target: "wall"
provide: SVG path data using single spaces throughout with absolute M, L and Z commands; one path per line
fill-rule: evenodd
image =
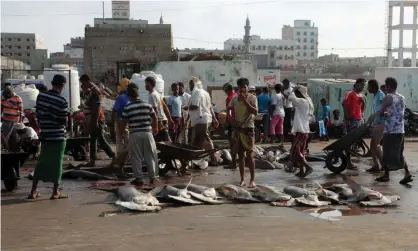
M 406 105 L 410 109 L 418 111 L 418 68 L 416 67 L 410 68 L 412 67 L 398 67 L 388 68 L 376 68 L 375 73 L 375 77 L 377 81 L 382 85 L 387 77 L 393 77 L 397 80 L 398 84 L 397 91 L 405 97 Z
M 251 61 L 241 60 L 235 60 L 231 61 L 193 61 L 179 62 L 175 61 L 171 62 L 158 62 L 154 69 L 154 72 L 162 75 L 165 83 L 164 93 L 165 95 L 169 94 L 170 87 L 172 83 L 182 81 L 188 89 L 188 83 L 191 76 L 200 77 L 204 85 L 205 89 L 209 86 L 222 86 L 226 83 L 231 81 L 235 84 L 237 79 L 241 77 L 245 77 L 249 79 L 250 83 L 257 83 L 256 70 Z

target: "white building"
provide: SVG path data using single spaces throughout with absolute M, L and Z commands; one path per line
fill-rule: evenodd
M 282 29 L 282 39 L 287 40 L 296 40 L 296 59 L 310 60 L 318 58 L 318 28 L 313 25 L 310 20 L 295 20 L 293 27 L 289 25 L 284 25 Z

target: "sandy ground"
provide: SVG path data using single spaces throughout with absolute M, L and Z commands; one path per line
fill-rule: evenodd
M 312 209 L 277 208 L 264 204 L 251 204 L 167 208 L 158 213 L 140 214 L 122 213 L 112 205 L 104 203 L 107 196 L 105 192 L 88 189 L 86 181 L 64 181 L 62 190 L 72 196 L 66 200 L 49 201 L 51 184 L 40 184 L 41 199 L 34 202 L 24 200 L 30 190 L 30 181 L 22 179 L 19 184 L 19 189 L 12 193 L 2 193 L 1 219 L 2 227 L 2 250 L 133 250 L 209 250 L 213 251 L 222 250 L 294 250 L 322 250 L 417 250 L 418 214 L 417 186 L 413 183 L 411 187 L 405 187 L 398 184 L 403 175 L 402 171 L 394 173 L 392 182 L 385 184 L 376 184 L 373 180 L 373 176 L 364 172 L 370 161 L 359 161 L 360 168 L 358 175 L 352 178 L 361 184 L 370 186 L 385 193 L 397 194 L 402 197 L 396 207 L 372 210 L 355 208 L 351 209 L 331 208 L 323 209 L 319 212 Z M 307 179 L 301 180 L 281 170 L 257 171 L 257 183 L 280 187 L 290 184 L 302 184 L 340 180 L 341 178 L 322 168 L 323 163 L 313 163 L 316 171 Z M 238 172 L 217 167 L 198 172 L 193 183 L 210 185 L 239 182 Z M 405 145 L 407 159 L 415 176 L 417 172 L 418 143 L 410 142 Z M 320 150 L 329 143 L 319 142 L 311 145 L 311 152 Z M 172 175 L 167 182 L 187 182 L 188 178 L 179 178 Z M 32 170 L 34 164 L 29 162 L 23 168 L 23 172 Z

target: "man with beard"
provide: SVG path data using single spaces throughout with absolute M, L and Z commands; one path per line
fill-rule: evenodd
M 197 77 L 193 77 L 189 82 L 189 86 L 192 93 L 189 104 L 188 109 L 191 122 L 191 126 L 193 131 L 193 136 L 192 145 L 208 150 L 213 149 L 213 144 L 209 135 L 209 126 L 211 122 L 216 129 L 219 125 L 219 124 L 212 108 L 212 103 L 209 95 L 203 88 L 203 84 Z M 218 165 L 214 153 L 211 156 L 211 160 L 210 165 L 214 166 Z

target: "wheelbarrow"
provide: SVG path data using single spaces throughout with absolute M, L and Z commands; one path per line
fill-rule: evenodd
M 87 158 L 87 153 L 85 147 L 85 145 L 89 142 L 90 138 L 88 137 L 76 137 L 74 138 L 70 138 L 66 140 L 66 146 L 65 153 L 73 157 L 75 161 L 85 161 Z
M 1 177 L 3 181 L 3 183 L 7 191 L 11 192 L 12 191 L 16 188 L 18 184 L 18 180 L 20 179 L 20 168 L 25 162 L 28 158 L 30 154 L 25 152 L 16 152 L 18 153 L 10 152 L 2 152 L 1 155 Z
M 329 145 L 322 150 L 327 154 L 325 160 L 325 168 L 329 169 L 333 173 L 339 174 L 347 168 L 348 164 L 348 158 L 344 152 L 349 152 L 352 156 L 364 158 L 370 156 L 370 148 L 363 139 L 368 133 L 370 129 L 372 119 L 369 119 L 368 123 L 362 125 Z
M 165 164 L 164 167 L 159 169 L 159 175 L 163 176 L 170 171 L 176 171 L 179 176 L 182 176 L 187 167 L 191 161 L 195 160 L 199 160 L 208 156 L 220 150 L 228 148 L 226 147 L 221 148 L 217 148 L 210 150 L 205 150 L 198 147 L 193 146 L 185 144 L 170 142 L 157 142 L 156 145 L 159 151 L 158 156 L 160 164 Z

